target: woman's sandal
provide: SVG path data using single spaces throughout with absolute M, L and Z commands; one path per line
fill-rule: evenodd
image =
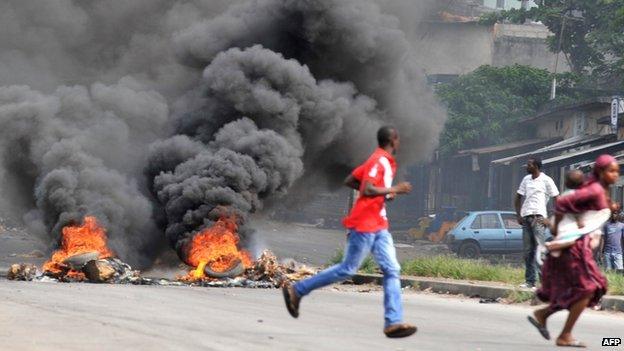
M 541 325 L 536 319 L 531 316 L 527 316 L 528 321 L 534 326 L 537 328 L 540 333 L 546 340 L 550 340 L 550 336 L 549 332 L 546 327 Z
M 562 347 L 569 347 L 582 348 L 586 348 L 587 346 L 587 345 L 580 341 L 575 339 L 575 340 L 572 341 L 568 343 L 562 343 L 556 342 L 556 345 Z

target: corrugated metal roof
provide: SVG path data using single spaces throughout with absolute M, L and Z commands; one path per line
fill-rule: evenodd
M 612 135 L 581 135 L 566 139 L 550 145 L 528 152 L 491 161 L 492 164 L 507 165 L 517 160 L 533 155 L 538 155 L 549 152 L 563 151 L 568 148 L 582 146 L 596 142 L 602 141 L 606 141 L 616 138 Z
M 612 156 L 614 156 L 620 165 L 624 164 L 624 149 L 622 152 L 613 154 Z M 580 168 L 584 170 L 584 171 L 588 171 L 594 166 L 595 162 L 596 161 L 592 161 L 581 166 Z
M 568 153 L 547 159 L 542 161 L 544 165 L 558 162 L 564 160 L 592 153 L 621 145 L 624 146 L 624 140 L 620 140 L 615 142 L 604 144 L 575 152 Z
M 529 146 L 537 144 L 550 142 L 560 139 L 558 138 L 541 138 L 539 139 L 531 139 L 502 144 L 489 146 L 478 148 L 462 150 L 458 151 L 458 155 L 477 154 L 484 154 L 502 151 L 522 147 Z
M 520 123 L 521 122 L 530 122 L 535 120 L 552 116 L 560 112 L 572 110 L 580 110 L 589 108 L 598 105 L 610 105 L 611 101 L 611 97 L 595 97 L 588 99 L 559 105 L 550 107 L 540 110 L 537 114 L 521 119 Z

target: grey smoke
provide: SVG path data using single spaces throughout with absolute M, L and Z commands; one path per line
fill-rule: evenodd
M 233 0 L 188 0 L 180 1 L 158 0 L 117 0 L 95 1 L 61 0 L 40 1 L 34 0 L 5 0 L 0 2 L 0 22 L 2 26 L 0 33 L 0 85 L 27 85 L 34 89 L 49 93 L 62 85 L 90 85 L 98 81 L 109 85 L 130 74 L 135 80 L 169 98 L 173 98 L 193 86 L 197 79 L 196 72 L 178 63 L 173 54 L 170 36 L 195 22 L 215 16 L 225 10 Z
M 427 158 L 435 146 L 445 115 L 426 86 L 413 48 L 396 16 L 384 14 L 380 7 L 403 14 L 410 7 L 414 18 L 427 16 L 435 1 L 285 0 L 225 1 L 190 0 L 175 2 L 155 0 L 85 2 L 74 0 L 29 1 L 10 0 L 0 3 L 0 95 L 0 162 L 1 210 L 24 215 L 30 227 L 53 238 L 53 246 L 63 225 L 93 213 L 107 226 L 113 247 L 124 260 L 147 262 L 164 233 L 172 246 L 179 249 L 192 235 L 226 211 L 234 211 L 242 219 L 288 193 L 334 185 L 352 167 L 363 160 L 374 147 L 374 133 L 381 124 L 395 124 L 404 135 L 400 160 L 406 164 Z
M 195 86 L 200 77 L 194 70 L 179 64 L 173 54 L 170 35 L 192 23 L 219 14 L 231 2 L 225 0 L 172 2 L 163 0 L 153 0 L 88 2 L 71 0 L 32 1 L 8 0 L 0 3 L 0 92 L 0 118 L 2 122 L 0 130 L 0 208 L 2 217 L 22 218 L 30 229 L 49 242 L 51 250 L 57 247 L 61 227 L 72 222 L 79 222 L 84 215 L 93 214 L 107 227 L 112 249 L 123 259 L 140 267 L 149 264 L 163 240 L 162 231 L 154 219 L 154 201 L 144 174 L 149 144 L 170 134 L 170 101 Z
M 424 159 L 435 149 L 437 137 L 444 124 L 445 113 L 436 102 L 430 90 L 425 87 L 424 76 L 419 70 L 412 47 L 401 29 L 397 18 L 381 12 L 378 3 L 371 1 L 347 0 L 300 1 L 296 0 L 259 0 L 244 3 L 234 6 L 221 16 L 200 22 L 174 35 L 176 52 L 181 61 L 193 67 L 205 67 L 220 53 L 232 47 L 244 48 L 259 44 L 268 49 L 280 53 L 287 59 L 294 59 L 308 67 L 315 79 L 328 79 L 333 81 L 351 83 L 358 92 L 372 98 L 384 114 L 378 120 L 395 125 L 401 130 L 408 131 L 410 137 L 404 139 L 406 152 L 398 156 L 408 163 Z M 362 150 L 364 144 L 353 145 L 344 157 L 344 162 L 351 165 L 359 161 L 367 151 Z M 370 135 L 377 126 L 372 124 L 364 127 L 357 125 L 359 133 L 353 133 L 350 142 L 361 139 L 360 135 Z M 429 0 L 419 5 L 412 4 L 412 9 L 418 7 L 435 8 Z M 413 18 L 418 18 L 421 14 L 415 11 Z
M 283 194 L 303 173 L 304 163 L 315 167 L 325 152 L 325 160 L 341 159 L 341 137 L 348 132 L 348 120 L 358 119 L 364 122 L 374 123 L 377 113 L 374 101 L 364 96 L 357 96 L 351 84 L 316 80 L 307 68 L 295 60 L 287 60 L 279 54 L 259 46 L 253 46 L 244 50 L 233 48 L 218 55 L 204 71 L 204 83 L 201 89 L 205 92 L 206 108 L 211 117 L 206 128 L 200 124 L 205 114 L 195 112 L 183 117 L 197 119 L 188 133 L 193 140 L 177 136 L 168 141 L 156 143 L 153 148 L 150 174 L 158 174 L 153 183 L 154 190 L 164 207 L 168 224 L 166 235 L 178 250 L 193 232 L 217 218 L 211 211 L 227 205 L 243 218 L 246 213 L 254 212 L 262 207 L 262 199 Z M 227 123 L 215 129 L 214 120 Z M 333 146 L 339 152 L 330 153 Z M 205 150 L 198 152 L 202 144 Z M 167 159 L 174 164 L 165 164 Z
M 0 145 L 1 169 L 0 180 L 4 194 L 11 198 L 30 198 L 32 202 L 22 204 L 31 209 L 25 216 L 31 229 L 58 238 L 62 227 L 70 223 L 80 223 L 84 215 L 95 215 L 107 229 L 112 249 L 133 264 L 144 265 L 148 255 L 135 253 L 153 250 L 154 244 L 158 242 L 158 231 L 151 218 L 152 212 L 151 202 L 140 190 L 138 184 L 124 173 L 132 174 L 138 165 L 131 163 L 141 160 L 139 147 L 150 141 L 167 120 L 168 108 L 163 98 L 155 92 L 135 90 L 138 85 L 130 79 L 124 79 L 114 86 L 107 86 L 97 83 L 88 88 L 80 87 L 60 87 L 48 96 L 24 86 L 0 87 Z M 28 191 L 31 196 L 24 196 L 23 191 Z
M 244 218 L 246 213 L 259 211 L 265 201 L 283 194 L 300 178 L 309 190 L 317 177 L 334 179 L 345 176 L 345 171 L 364 159 L 374 146 L 375 131 L 381 124 L 392 124 L 409 137 L 404 138 L 402 160 L 408 162 L 421 160 L 432 151 L 444 122 L 444 113 L 426 87 L 411 48 L 395 17 L 382 14 L 377 4 L 370 1 L 333 1 L 259 0 L 234 6 L 221 16 L 194 24 L 174 37 L 176 53 L 183 64 L 203 70 L 203 79 L 198 87 L 178 100 L 174 107 L 178 133 L 190 139 L 156 144 L 152 156 L 156 161 L 149 169 L 148 174 L 157 174 L 153 188 L 167 219 L 166 235 L 182 258 L 184 245 L 195 232 L 212 223 L 225 206 Z M 280 148 L 265 148 L 263 153 L 255 152 L 255 141 L 240 149 L 235 141 L 250 131 L 272 133 Z M 266 165 L 274 166 L 279 159 L 290 167 L 268 169 Z M 273 179 L 276 184 L 268 189 L 260 180 Z M 200 143 L 206 150 L 197 153 Z M 184 161 L 180 156 L 185 154 L 191 156 Z M 165 159 L 171 160 L 173 164 L 162 164 Z

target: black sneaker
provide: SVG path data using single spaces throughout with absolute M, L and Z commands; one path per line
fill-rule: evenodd
M 405 323 L 401 323 L 397 324 L 391 325 L 384 329 L 384 333 L 387 337 L 392 338 L 398 338 L 407 337 L 413 335 L 417 330 L 416 326 Z

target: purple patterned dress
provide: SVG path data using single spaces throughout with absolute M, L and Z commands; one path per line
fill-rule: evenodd
M 559 257 L 548 256 L 542 267 L 542 286 L 537 292 L 537 297 L 550 303 L 549 309 L 553 312 L 564 309 L 568 309 L 576 302 L 588 295 L 592 295 L 589 307 L 596 305 L 607 291 L 607 280 L 600 270 L 594 259 L 589 235 L 586 235 L 576 241 L 572 247 L 563 250 Z M 579 213 L 589 210 L 599 210 L 609 207 L 609 203 L 602 185 L 597 182 L 591 182 L 569 195 L 559 197 L 556 202 L 556 212 L 561 213 Z

